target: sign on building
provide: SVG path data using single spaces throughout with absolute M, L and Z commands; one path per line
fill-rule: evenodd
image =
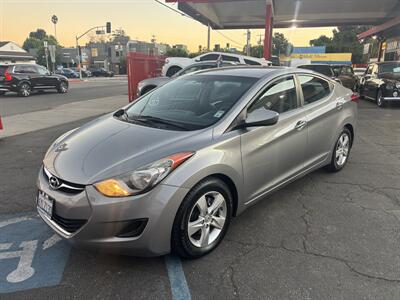
M 368 54 L 369 53 L 370 43 L 365 43 L 367 44 L 364 44 L 363 54 Z
M 98 49 L 96 48 L 91 48 L 91 53 L 92 57 L 97 57 L 98 55 Z

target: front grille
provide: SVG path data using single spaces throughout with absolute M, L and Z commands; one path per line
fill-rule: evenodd
M 85 190 L 85 186 L 83 185 L 72 183 L 64 180 L 53 175 L 43 166 L 43 171 L 49 185 L 53 190 L 57 190 L 65 193 L 72 194 L 78 194 Z M 51 187 L 50 182 L 50 178 L 53 177 L 57 179 L 59 183 L 59 187 L 55 189 Z
M 66 231 L 70 233 L 73 233 L 79 230 L 87 221 L 88 220 L 80 219 L 67 219 L 62 217 L 58 215 L 54 212 L 52 216 L 52 221 L 53 221 L 59 226 Z

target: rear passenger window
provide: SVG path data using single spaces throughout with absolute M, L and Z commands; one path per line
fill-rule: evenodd
M 244 59 L 245 63 L 248 65 L 262 65 L 260 63 L 252 60 Z
M 324 98 L 330 94 L 331 90 L 331 86 L 327 81 L 317 77 L 306 75 L 300 75 L 299 78 L 301 85 L 302 93 L 303 91 L 304 103 L 306 105 L 318 101 Z
M 279 80 L 275 82 L 270 86 L 262 94 L 251 106 L 248 111 L 248 114 L 255 110 L 259 109 L 263 107 L 268 110 L 271 110 L 280 113 L 282 113 L 298 108 L 297 94 L 293 77 L 289 76 Z
M 223 61 L 238 62 L 239 64 L 239 61 L 240 63 L 239 58 L 226 55 L 222 55 L 222 59 Z
M 219 55 L 217 54 L 209 54 L 202 56 L 200 59 L 200 61 L 216 61 L 219 57 Z

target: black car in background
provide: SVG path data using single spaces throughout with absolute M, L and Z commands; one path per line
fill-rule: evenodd
M 50 73 L 47 69 L 39 65 L 31 64 L 17 64 L 13 65 L 0 65 L 0 96 L 8 92 L 15 92 L 24 97 L 30 96 L 33 91 L 41 91 L 51 89 L 55 89 L 60 93 L 66 93 L 69 87 L 68 80 L 65 76 Z
M 394 61 L 390 62 L 386 62 L 370 63 L 363 77 L 361 77 L 360 82 L 359 92 L 361 97 L 364 97 L 375 101 L 379 107 L 383 107 L 387 102 L 396 101 L 400 101 L 400 61 Z
M 348 65 L 328 64 L 310 64 L 306 65 L 302 65 L 298 67 L 300 68 L 307 69 L 315 71 L 325 75 L 339 82 L 344 86 L 354 91 L 358 90 L 358 77 L 355 75 L 352 67 Z
M 100 68 L 98 69 L 94 69 L 90 70 L 93 77 L 112 77 L 114 76 L 114 72 L 106 70 L 105 68 Z

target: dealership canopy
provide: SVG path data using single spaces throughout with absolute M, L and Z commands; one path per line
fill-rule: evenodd
M 295 24 L 298 27 L 314 27 L 329 26 L 352 25 L 373 25 L 380 24 L 393 17 L 400 15 L 400 0 L 394 0 L 283 0 L 169 0 L 165 2 L 179 2 L 178 9 L 206 25 L 210 24 L 213 29 L 235 29 L 258 28 L 265 28 L 266 6 L 271 3 L 272 8 L 274 27 L 279 28 L 291 27 Z
M 269 58 L 271 57 L 272 28 L 303 27 L 339 26 L 346 25 L 375 25 L 380 24 L 400 15 L 400 0 L 166 0 L 166 2 L 178 2 L 178 9 L 207 26 L 209 25 L 214 29 L 240 29 L 265 28 L 264 51 L 264 57 Z

